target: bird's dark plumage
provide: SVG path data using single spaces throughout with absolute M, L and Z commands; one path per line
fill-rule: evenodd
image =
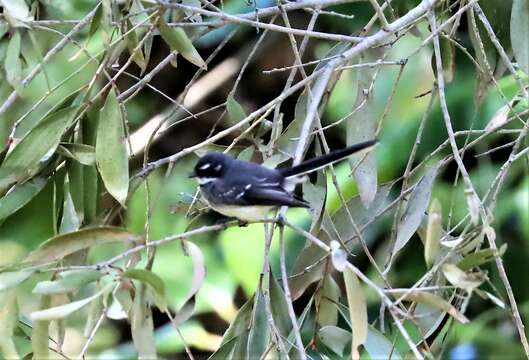
M 376 144 L 377 140 L 371 140 L 329 153 L 303 162 L 296 166 L 283 169 L 271 169 L 255 163 L 235 159 L 228 155 L 217 152 L 211 152 L 200 158 L 195 167 L 192 176 L 197 177 L 203 196 L 213 209 L 228 216 L 233 216 L 245 220 L 255 220 L 260 218 L 272 208 L 281 206 L 298 207 L 309 207 L 308 202 L 298 198 L 285 189 L 287 183 L 292 178 L 300 176 L 345 158 L 356 152 L 369 148 Z

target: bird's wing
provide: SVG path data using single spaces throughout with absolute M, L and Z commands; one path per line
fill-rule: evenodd
M 284 189 L 279 184 L 274 186 L 270 183 L 251 183 L 247 182 L 229 183 L 219 181 L 215 183 L 215 188 L 213 192 L 215 195 L 215 199 L 209 199 L 218 204 L 247 206 L 254 205 L 276 206 L 309 207 L 308 203 L 303 200 L 298 199 Z
M 251 186 L 246 186 L 244 193 L 241 197 L 244 201 L 251 205 L 263 205 L 282 206 L 284 205 L 294 207 L 309 207 L 308 203 L 303 200 L 298 199 L 288 192 L 283 188 L 279 186 L 271 187 L 273 186 L 260 186 L 258 183 Z

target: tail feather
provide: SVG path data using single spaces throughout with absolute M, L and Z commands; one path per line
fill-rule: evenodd
M 278 169 L 285 178 L 296 176 L 312 172 L 328 165 L 344 159 L 359 151 L 367 149 L 374 146 L 379 141 L 376 139 L 352 145 L 342 149 L 336 150 L 324 155 L 310 159 L 290 168 Z

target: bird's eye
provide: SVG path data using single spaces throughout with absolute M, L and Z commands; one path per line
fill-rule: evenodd
M 215 165 L 214 170 L 218 172 L 219 171 L 222 169 L 222 164 L 221 166 L 220 164 L 216 166 Z
M 208 169 L 211 165 L 212 164 L 207 163 L 199 167 L 200 170 L 204 170 Z

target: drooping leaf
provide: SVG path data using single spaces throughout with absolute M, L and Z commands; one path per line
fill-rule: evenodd
M 368 325 L 367 308 L 362 288 L 356 275 L 348 266 L 343 273 L 347 296 L 352 332 L 352 358 L 359 358 L 359 346 L 363 345 L 367 338 Z
M 46 320 L 37 320 L 33 322 L 33 330 L 31 336 L 33 355 L 36 359 L 49 359 L 49 329 L 50 321 Z M 49 307 L 51 303 L 51 297 L 47 295 L 43 295 L 39 305 L 39 309 L 45 309 Z
M 482 26 L 479 25 L 476 21 L 476 17 L 473 8 L 470 8 L 467 12 L 467 19 L 469 26 L 469 36 L 475 52 L 475 58 L 480 68 L 478 71 L 477 82 L 475 96 L 475 104 L 477 108 L 483 101 L 492 78 L 491 72 L 495 70 L 497 56 L 495 48 Z
M 343 329 L 336 326 L 325 326 L 320 328 L 318 332 L 318 337 L 322 343 L 342 358 L 346 346 L 351 340 L 351 334 L 347 331 Z
M 128 18 L 125 23 L 126 25 L 125 32 L 127 32 L 127 36 L 126 38 L 127 44 L 127 48 L 133 60 L 138 66 L 140 68 L 142 73 L 146 70 L 148 64 L 147 63 L 143 54 L 142 46 L 138 47 L 139 43 L 137 29 L 132 30 L 133 28 L 132 22 Z
M 135 347 L 138 353 L 138 359 L 156 359 L 157 357 L 154 335 L 154 328 L 151 309 L 147 304 L 145 296 L 145 285 L 142 284 L 136 293 L 132 310 L 131 329 L 132 336 Z
M 98 173 L 95 165 L 87 166 L 83 169 L 83 191 L 84 219 L 86 224 L 93 224 L 96 218 L 98 201 L 99 197 L 98 190 Z M 86 116 L 81 123 L 83 136 L 83 142 L 95 148 L 99 118 L 98 104 L 97 102 L 88 109 Z
M 197 293 L 201 287 L 205 279 L 206 275 L 205 259 L 203 254 L 199 247 L 195 244 L 189 241 L 185 241 L 183 244 L 185 248 L 187 255 L 191 258 L 193 265 L 193 275 L 191 283 L 191 287 L 186 296 L 185 299 L 189 299 Z
M 30 314 L 30 318 L 34 321 L 45 321 L 61 319 L 66 317 L 77 311 L 96 299 L 103 294 L 104 289 L 87 298 L 69 303 L 33 312 Z
M 195 244 L 189 241 L 185 241 L 182 243 L 186 253 L 191 259 L 193 263 L 193 275 L 191 283 L 191 287 L 184 299 L 183 305 L 175 316 L 173 322 L 176 325 L 180 324 L 189 318 L 194 310 L 195 302 L 195 297 L 202 285 L 206 276 L 206 270 L 204 257 L 199 247 Z
M 271 273 L 270 276 L 270 299 L 273 317 L 277 328 L 280 334 L 287 339 L 292 329 L 292 324 L 289 317 L 288 310 L 288 306 L 285 299 L 285 295 L 280 285 Z
M 244 109 L 239 102 L 236 101 L 232 93 L 231 95 L 231 92 L 227 98 L 226 104 L 226 108 L 228 112 L 228 114 L 232 123 L 238 123 L 245 118 L 246 118 L 246 113 Z
M 340 295 L 340 289 L 336 282 L 331 275 L 327 275 L 323 280 L 323 286 L 321 290 L 321 294 L 319 302 L 317 317 L 316 321 L 321 327 L 328 326 L 335 326 L 338 321 L 338 309 L 336 304 L 339 303 Z
M 69 180 L 68 175 L 66 175 L 63 186 L 64 194 L 63 198 L 62 217 L 59 230 L 59 234 L 70 233 L 78 230 L 81 224 L 81 220 L 78 216 L 75 207 L 70 190 L 69 184 Z
M 39 177 L 31 180 L 23 184 L 18 185 L 2 198 L 0 200 L 0 221 L 11 215 L 28 203 L 32 199 L 43 189 L 47 182 L 47 180 Z
M 248 339 L 248 346 L 247 353 L 249 359 L 260 358 L 265 353 L 269 340 L 269 331 L 265 306 L 266 306 L 264 296 L 259 290 L 255 299 L 253 313 L 252 326 L 249 332 Z
M 84 330 L 83 334 L 87 339 L 90 335 L 94 329 L 100 318 L 103 312 L 104 307 L 103 304 L 103 297 L 101 296 L 96 299 L 90 303 L 90 307 L 88 311 L 88 316 L 84 325 Z
M 324 171 L 318 171 L 316 177 L 316 181 L 314 184 L 309 181 L 303 182 L 303 196 L 305 200 L 309 202 L 312 221 L 311 222 L 311 226 L 308 232 L 315 233 L 319 232 L 322 222 L 326 203 L 327 193 L 327 177 Z M 316 145 L 318 142 L 317 137 L 316 139 Z M 316 155 L 320 155 L 317 151 Z
M 89 248 L 95 245 L 100 244 L 114 242 L 132 242 L 137 241 L 139 237 L 120 228 L 116 227 L 95 227 L 93 228 L 86 228 L 72 233 L 62 234 L 54 237 L 41 244 L 39 248 L 30 253 L 26 259 L 26 262 L 51 262 L 60 260 L 68 255 L 83 249 Z
M 494 260 L 497 252 L 490 248 L 488 249 L 483 249 L 467 255 L 456 264 L 458 268 L 464 271 L 469 270 L 475 267 L 477 267 Z M 502 256 L 501 251 L 497 256 Z
M 302 93 L 297 100 L 295 108 L 295 114 L 294 118 L 287 127 L 285 131 L 276 141 L 276 147 L 280 149 L 281 159 L 279 163 L 289 159 L 289 156 L 293 157 L 298 143 L 301 129 L 306 116 L 307 110 L 308 98 L 306 94 Z
M 350 242 L 349 240 L 356 237 L 356 233 L 350 219 L 349 214 L 351 214 L 353 220 L 360 229 L 370 222 L 374 219 L 379 217 L 383 211 L 391 201 L 390 192 L 393 184 L 385 184 L 380 186 L 374 199 L 368 209 L 364 208 L 359 195 L 346 202 L 346 208 L 342 205 L 330 218 L 332 224 L 324 220 L 323 227 L 331 239 L 342 239 L 348 247 L 347 250 L 351 251 L 357 242 Z
M 369 326 L 368 330 L 368 334 L 364 347 L 366 351 L 372 359 L 379 359 L 398 360 L 402 359 L 394 344 L 391 340 L 387 338 L 381 333 L 372 326 Z
M 451 284 L 459 288 L 465 289 L 467 292 L 471 292 L 485 281 L 486 277 L 481 273 L 478 272 L 474 273 L 465 272 L 455 265 L 453 264 L 445 264 L 442 266 L 442 270 L 445 277 Z
M 440 46 L 442 62 L 443 72 L 443 76 L 446 83 L 450 83 L 454 77 L 456 67 L 455 54 L 455 44 L 444 36 L 439 38 L 440 42 Z M 432 68 L 435 73 L 435 62 L 434 55 L 432 55 Z
M 123 120 L 117 97 L 114 88 L 108 93 L 106 101 L 100 113 L 97 135 L 96 148 L 96 162 L 103 181 L 108 192 L 120 203 L 124 205 L 127 198 L 129 182 L 129 171 L 128 158 Z
M 151 271 L 146 270 L 137 268 L 135 269 L 131 269 L 123 272 L 122 276 L 137 280 L 149 286 L 154 292 L 157 305 L 160 309 L 164 310 L 166 306 L 166 291 L 165 284 L 161 278 L 157 275 Z
M 70 125 L 76 110 L 75 108 L 66 108 L 51 114 L 44 119 L 25 135 L 21 140 L 7 156 L 1 168 L 12 169 L 19 169 L 27 171 L 33 171 L 37 166 L 43 157 L 49 153 L 53 152 L 59 144 L 61 136 Z
M 529 76 L 529 42 L 527 36 L 529 32 L 529 3 L 525 0 L 513 0 L 511 15 L 510 36 L 514 54 L 520 68 L 522 70 Z
M 18 323 L 19 311 L 15 291 L 11 291 L 4 294 L 0 294 L 0 354 L 6 359 L 20 359 L 20 357 L 15 346 L 13 335 Z
M 403 300 L 408 301 L 413 301 L 415 302 L 429 305 L 446 312 L 456 319 L 462 323 L 467 323 L 468 319 L 462 314 L 451 304 L 439 296 L 425 291 L 414 290 L 410 291 L 403 290 L 401 291 L 395 291 L 391 292 L 397 297 L 405 296 Z
M 4 14 L 8 14 L 11 17 L 17 20 L 22 22 L 26 22 L 31 20 L 34 18 L 30 14 L 28 6 L 24 0 L 0 0 L 0 3 L 4 9 Z
M 88 166 L 95 164 L 95 147 L 89 145 L 73 143 L 63 143 L 59 145 L 58 151 L 62 155 L 70 158 L 75 160 L 81 164 Z
M 230 325 L 224 334 L 222 339 L 221 346 L 227 343 L 231 340 L 237 338 L 245 332 L 247 331 L 252 316 L 253 298 L 251 298 L 240 308 L 235 318 Z
M 98 271 L 90 270 L 74 270 L 65 272 L 59 274 L 59 278 L 56 280 L 39 282 L 34 288 L 32 292 L 38 294 L 57 294 L 77 291 L 82 287 L 101 278 L 102 274 Z
M 346 118 L 346 144 L 349 146 L 357 143 L 374 139 L 376 134 L 377 122 L 377 107 L 375 102 L 372 83 L 374 75 L 374 69 L 370 68 L 362 68 L 358 70 L 357 78 L 358 82 L 358 91 L 353 113 Z M 360 153 L 352 155 L 349 159 L 350 164 L 353 171 L 353 175 L 358 185 L 359 194 L 364 207 L 370 207 L 376 195 L 378 183 L 377 176 L 376 158 L 374 151 L 367 153 Z M 367 58 L 361 57 L 362 61 L 370 61 Z
M 4 62 L 4 66 L 6 73 L 7 80 L 12 87 L 19 93 L 22 91 L 22 66 L 20 58 L 21 42 L 21 37 L 19 31 L 16 31 L 11 38 L 8 45 L 6 54 Z
M 27 279 L 34 273 L 34 270 L 28 269 L 24 269 L 19 271 L 8 271 L 0 273 L 0 292 L 14 288 Z
M 433 166 L 417 183 L 411 193 L 409 199 L 406 209 L 397 228 L 397 238 L 392 252 L 393 256 L 401 250 L 405 246 L 412 236 L 417 230 L 423 219 L 430 200 L 430 196 L 438 168 Z
M 429 209 L 428 215 L 427 234 L 426 233 L 425 248 L 424 255 L 426 263 L 429 268 L 434 264 L 439 254 L 440 248 L 440 241 L 442 233 L 442 212 L 441 205 L 438 199 L 434 199 Z
M 206 64 L 182 28 L 177 28 L 169 27 L 161 15 L 158 22 L 158 29 L 162 37 L 172 50 L 179 53 L 190 62 L 199 67 L 205 70 L 208 68 Z

